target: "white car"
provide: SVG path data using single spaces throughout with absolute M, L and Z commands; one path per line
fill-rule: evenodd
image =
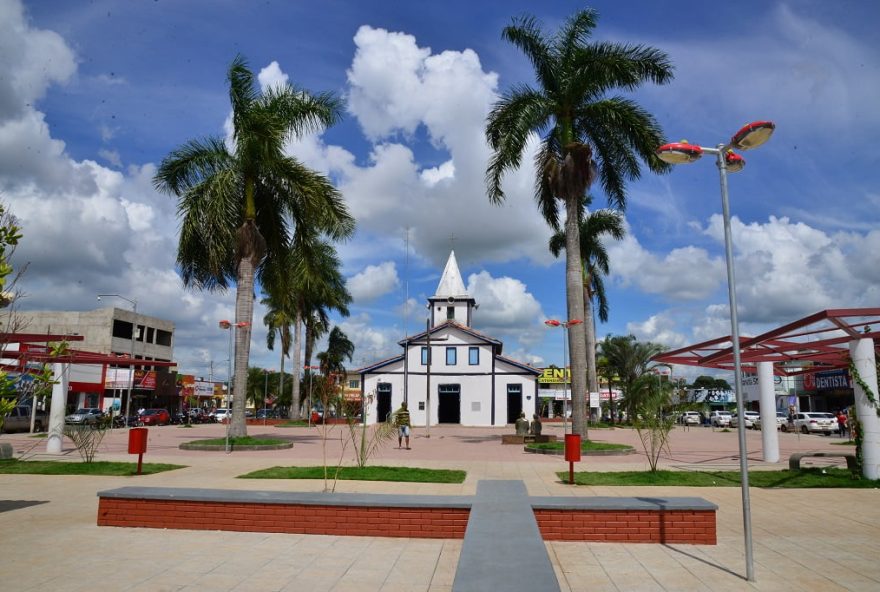
M 221 408 L 217 409 L 211 414 L 217 422 L 221 422 L 227 421 L 231 419 L 231 409 Z
M 777 411 L 775 418 L 776 429 L 786 431 L 788 419 L 787 418 L 787 414 L 781 411 Z M 754 429 L 758 430 L 762 429 L 762 426 L 760 416 L 754 421 Z
M 729 427 L 731 422 L 731 415 L 729 411 L 716 410 L 711 412 L 709 420 L 710 424 L 714 427 Z
M 700 425 L 701 421 L 701 417 L 699 412 L 695 411 L 685 411 L 680 415 L 678 419 L 678 423 L 685 425 Z
M 805 434 L 814 433 L 821 433 L 829 436 L 837 431 L 838 427 L 836 418 L 833 414 L 825 412 L 803 412 L 796 414 L 794 422 L 794 428 L 799 431 Z
M 746 429 L 750 428 L 754 429 L 755 421 L 759 419 L 760 415 L 757 411 L 743 411 L 744 421 L 744 425 Z M 730 421 L 730 427 L 737 427 L 739 422 L 739 415 L 732 415 Z

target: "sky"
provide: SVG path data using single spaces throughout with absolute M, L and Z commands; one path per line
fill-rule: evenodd
M 265 87 L 285 81 L 312 92 L 333 91 L 347 102 L 342 123 L 289 143 L 288 153 L 333 179 L 357 222 L 356 235 L 337 247 L 353 300 L 350 317 L 332 319 L 357 346 L 350 368 L 400 353 L 399 340 L 424 328 L 426 299 L 433 294 L 453 248 L 466 286 L 479 305 L 472 325 L 504 342 L 504 355 L 536 365 L 562 364 L 562 334 L 543 325 L 546 318 L 566 319 L 564 261 L 549 254 L 549 231 L 534 205 L 532 159 L 505 177 L 506 203 L 490 205 L 483 178 L 490 152 L 483 134 L 486 115 L 503 92 L 534 81 L 530 63 L 500 35 L 513 17 L 531 13 L 549 33 L 585 4 L 571 1 L 321 1 L 144 0 L 136 1 L 0 0 L 0 198 L 20 221 L 24 235 L 12 264 L 25 271 L 18 285 L 20 310 L 90 310 L 115 303 L 95 296 L 109 292 L 137 301 L 139 312 L 175 322 L 175 357 L 181 372 L 224 379 L 228 338 L 216 323 L 234 317 L 234 292 L 200 292 L 185 288 L 175 265 L 179 226 L 175 198 L 154 191 L 151 180 L 161 159 L 189 139 L 228 135 L 227 66 L 240 53 Z M 672 83 L 621 93 L 655 115 L 667 138 L 716 147 L 749 121 L 771 120 L 778 126 L 769 143 L 743 154 L 748 165 L 729 180 L 739 319 L 742 335 L 753 335 L 824 309 L 875 306 L 880 302 L 880 108 L 880 54 L 876 34 L 880 4 L 860 1 L 743 1 L 735 3 L 674 3 L 592 2 L 600 17 L 593 39 L 653 46 L 667 53 L 676 71 Z M 646 171 L 627 187 L 626 238 L 610 242 L 609 321 L 597 325 L 598 336 L 630 334 L 674 348 L 730 334 L 719 180 L 711 157 L 658 176 Z M 280 352 L 267 350 L 263 306 L 256 304 L 250 364 L 278 370 Z M 605 207 L 608 197 L 594 187 L 593 207 Z M 700 370 L 676 368 L 676 375 L 694 377 Z

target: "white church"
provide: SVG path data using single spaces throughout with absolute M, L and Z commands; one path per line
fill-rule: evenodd
M 367 423 L 373 423 L 384 420 L 406 400 L 414 427 L 452 423 L 467 426 L 501 426 L 513 423 L 522 411 L 528 419 L 535 413 L 538 394 L 538 377 L 542 371 L 501 355 L 503 342 L 471 329 L 473 313 L 479 306 L 467 292 L 453 250 L 446 264 L 435 295 L 428 299 L 429 316 L 424 331 L 401 340 L 402 354 L 359 369 L 362 395 L 367 397 Z

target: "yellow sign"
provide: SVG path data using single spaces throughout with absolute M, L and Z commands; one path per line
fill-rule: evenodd
M 570 383 L 570 369 L 554 368 L 550 367 L 548 368 L 544 368 L 542 374 L 538 379 L 539 384 L 566 384 Z

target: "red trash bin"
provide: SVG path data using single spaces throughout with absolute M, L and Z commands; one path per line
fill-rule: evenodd
M 581 460 L 581 437 L 577 434 L 565 434 L 565 460 L 569 462 L 577 462 Z
M 130 428 L 129 435 L 128 450 L 129 454 L 138 454 L 137 474 L 142 475 L 142 458 L 147 449 L 148 428 L 142 427 L 137 428 Z
M 147 448 L 148 428 L 142 427 L 138 427 L 129 429 L 128 452 L 130 454 L 142 454 L 146 452 Z

